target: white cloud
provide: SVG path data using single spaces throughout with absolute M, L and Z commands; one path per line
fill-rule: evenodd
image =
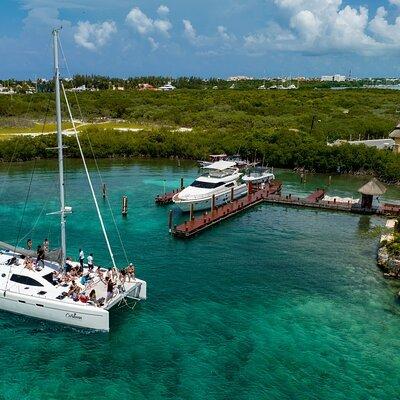
M 226 27 L 221 25 L 217 27 L 216 34 L 208 36 L 204 35 L 199 35 L 190 20 L 185 19 L 183 20 L 184 32 L 184 37 L 193 45 L 197 47 L 210 47 L 215 48 L 211 51 L 216 54 L 231 46 L 236 39 L 235 35 L 229 33 Z M 204 52 L 203 50 L 202 54 L 212 54 L 209 52 Z
M 168 15 L 170 11 L 168 7 L 165 5 L 160 5 L 157 10 L 158 15 L 160 15 L 162 17 Z
M 169 32 L 172 28 L 172 24 L 167 20 L 155 20 L 153 24 L 156 31 L 157 30 L 168 37 L 169 33 Z
M 217 32 L 220 37 L 223 41 L 228 42 L 236 40 L 236 39 L 235 35 L 229 33 L 226 27 L 220 25 L 220 26 L 217 27 Z
M 98 23 L 92 24 L 88 21 L 82 22 L 78 22 L 77 30 L 74 36 L 75 42 L 80 46 L 92 51 L 96 51 L 107 43 L 113 34 L 117 32 L 116 25 L 114 21 L 106 21 L 102 23 Z
M 152 37 L 148 37 L 148 40 L 150 44 L 153 51 L 157 50 L 159 47 L 159 43 Z
M 376 15 L 369 25 L 370 30 L 376 37 L 382 41 L 386 42 L 387 44 L 391 43 L 395 45 L 400 43 L 400 17 L 397 17 L 393 24 L 389 24 L 387 20 L 387 10 L 383 7 L 379 7 L 377 11 Z
M 168 37 L 169 36 L 169 32 L 172 28 L 172 25 L 170 21 L 166 19 L 154 19 L 150 18 L 137 7 L 134 7 L 128 14 L 126 18 L 126 22 L 137 30 L 140 35 L 146 36 L 152 33 L 160 33 Z M 165 7 L 161 10 L 165 13 Z M 166 6 L 160 6 L 161 8 Z
M 398 41 L 396 48 L 400 48 L 400 20 L 396 19 L 395 24 L 389 24 L 386 11 L 383 7 L 379 8 L 375 17 L 370 21 L 369 16 L 369 10 L 362 6 L 358 7 L 344 6 L 342 0 L 274 0 L 274 4 L 283 11 L 286 16 L 286 23 L 281 25 L 270 23 L 263 30 L 244 36 L 245 47 L 256 53 L 264 53 L 274 49 L 316 54 L 337 53 L 356 53 L 364 55 L 375 55 L 394 48 L 394 41 Z M 400 3 L 400 0 L 391 0 L 392 4 Z
M 134 7 L 128 14 L 126 18 L 126 21 L 131 25 L 135 27 L 140 34 L 144 35 L 152 31 L 153 29 L 153 21 L 149 18 L 137 7 Z
M 184 28 L 184 34 L 185 36 L 190 42 L 195 43 L 197 42 L 197 35 L 196 31 L 193 26 L 191 22 L 191 21 L 185 19 L 181 22 L 183 22 Z

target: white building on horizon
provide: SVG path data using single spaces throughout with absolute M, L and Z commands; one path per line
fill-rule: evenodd
M 227 78 L 227 81 L 232 82 L 243 81 L 254 80 L 254 78 L 253 77 L 245 76 L 232 76 Z
M 337 74 L 333 75 L 325 75 L 321 76 L 321 82 L 345 82 L 346 80 L 346 76 Z

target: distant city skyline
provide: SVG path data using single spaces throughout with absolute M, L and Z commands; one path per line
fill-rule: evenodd
M 317 0 L 206 0 L 199 1 L 167 0 L 160 1 L 102 0 L 2 0 L 0 19 L 0 79 L 14 78 L 23 79 L 51 76 L 51 28 L 62 26 L 62 43 L 69 65 L 69 72 L 64 68 L 63 75 L 94 74 L 122 77 L 151 75 L 170 76 L 228 77 L 234 75 L 244 75 L 257 77 L 272 76 L 297 76 L 348 75 L 350 70 L 355 77 L 396 77 L 400 75 L 400 0 L 365 1 Z

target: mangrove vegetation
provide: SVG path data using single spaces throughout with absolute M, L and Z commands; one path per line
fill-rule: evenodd
M 174 157 L 194 159 L 203 158 L 214 152 L 239 153 L 245 157 L 264 159 L 271 166 L 292 168 L 300 167 L 321 172 L 372 172 L 387 182 L 400 182 L 400 157 L 389 151 L 346 144 L 339 146 L 327 146 L 327 142 L 338 140 L 386 138 L 398 121 L 400 109 L 399 101 L 400 91 L 355 89 L 339 90 L 305 88 L 297 90 L 242 90 L 182 89 L 167 93 L 161 92 L 130 90 L 120 91 L 107 90 L 69 94 L 75 117 L 91 123 L 80 129 L 86 153 L 91 154 L 89 139 L 96 157 Z M 54 111 L 53 95 L 49 92 L 30 95 L 0 96 L 0 127 L 13 129 L 46 120 L 52 122 Z M 2 141 L 0 148 L 0 159 L 4 161 L 55 157 L 54 151 L 48 149 L 55 146 L 55 135 L 41 135 L 34 137 L 18 136 Z M 67 156 L 78 157 L 77 147 L 73 138 L 66 137 Z M 138 131 L 121 131 L 113 129 L 122 121 L 144 128 Z M 109 120 L 117 121 L 113 125 L 100 123 Z

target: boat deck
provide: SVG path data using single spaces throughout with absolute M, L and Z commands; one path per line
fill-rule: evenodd
M 96 267 L 95 268 L 96 272 L 89 273 L 88 267 L 84 268 L 83 276 L 89 274 L 90 279 L 87 283 L 83 284 L 80 277 L 73 278 L 66 282 L 55 285 L 45 278 L 60 269 L 58 264 L 46 261 L 44 267 L 39 270 L 30 270 L 23 266 L 23 261 L 17 254 L 3 250 L 0 254 L 0 290 L 7 291 L 41 299 L 52 300 L 56 300 L 65 303 L 77 304 L 90 307 L 97 306 L 93 303 L 74 300 L 70 297 L 64 295 L 69 289 L 73 279 L 75 281 L 80 290 L 80 295 L 88 296 L 91 290 L 95 289 L 97 300 L 103 298 L 104 302 L 100 307 L 105 309 L 109 309 L 115 304 L 119 302 L 125 297 L 138 298 L 142 281 L 137 279 L 126 280 L 122 282 L 119 276 L 114 280 L 115 286 L 113 296 L 110 300 L 106 302 L 107 290 L 105 283 L 101 280 Z M 10 279 L 12 275 L 24 276 L 26 284 L 15 282 Z M 101 267 L 100 272 L 104 278 L 109 270 L 102 268 Z M 17 259 L 10 265 L 6 264 L 14 258 Z

